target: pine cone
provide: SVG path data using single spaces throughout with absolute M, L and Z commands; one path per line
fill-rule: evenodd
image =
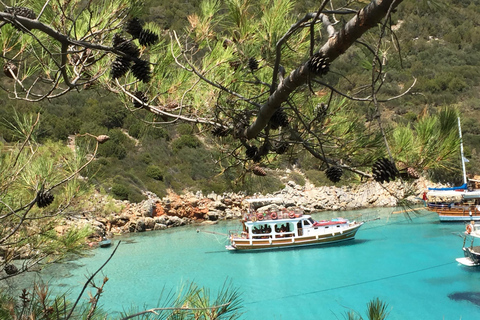
M 249 57 L 248 65 L 251 71 L 254 71 L 258 69 L 259 65 L 258 66 L 258 62 L 255 58 L 251 57 L 250 59 Z
M 107 135 L 100 135 L 96 137 L 96 141 L 97 140 L 99 144 L 101 144 L 109 140 L 111 138 Z
M 142 24 L 138 18 L 131 18 L 126 24 L 124 28 L 126 32 L 132 35 L 133 39 L 139 38 L 140 34 L 143 30 Z
M 131 70 L 134 76 L 140 81 L 147 83 L 151 80 L 151 74 L 150 67 L 148 62 L 144 60 L 138 60 L 132 65 Z
M 112 63 L 111 67 L 111 71 L 110 73 L 112 78 L 114 79 L 119 78 L 125 75 L 128 71 L 130 67 L 131 60 L 129 58 L 123 57 L 117 57 Z
M 230 67 L 234 69 L 234 70 L 238 70 L 239 66 L 240 68 L 241 63 L 242 62 L 237 60 L 235 61 L 230 61 L 229 63 Z
M 270 127 L 275 130 L 279 128 L 280 127 L 287 127 L 289 122 L 288 123 L 288 118 L 282 109 L 278 109 L 272 116 L 269 121 L 270 123 Z
M 221 126 L 215 126 L 212 130 L 212 134 L 217 137 L 223 137 L 228 135 L 230 130 L 228 128 Z
M 137 99 L 133 99 L 133 103 L 135 108 L 142 108 L 147 102 L 148 104 L 148 98 L 144 92 L 140 91 L 136 91 L 134 94 L 135 97 L 138 98 L 138 101 Z M 141 101 L 142 102 L 138 102 L 139 99 Z
M 145 29 L 141 31 L 138 38 L 140 45 L 145 46 L 149 46 L 154 44 L 159 40 L 159 36 L 155 33 L 147 29 L 146 31 Z
M 14 74 L 16 78 L 18 75 L 18 67 L 14 64 L 12 62 L 8 62 L 4 64 L 3 69 L 4 72 L 6 76 L 10 78 L 14 78 Z
M 15 16 L 19 16 L 34 20 L 36 19 L 36 15 L 33 10 L 30 9 L 25 7 L 10 7 L 5 9 L 4 8 L 4 12 Z M 19 23 L 15 21 L 12 21 L 11 23 L 13 27 L 19 31 L 23 31 L 22 29 L 26 27 L 21 27 Z
M 265 170 L 259 166 L 256 166 L 252 168 L 252 172 L 256 175 L 259 176 L 266 176 L 267 174 Z
M 255 146 L 248 146 L 245 153 L 247 158 L 249 159 L 253 159 L 255 157 L 258 152 L 258 148 Z
M 308 63 L 309 70 L 314 73 L 318 75 L 323 75 L 329 72 L 329 65 L 330 64 L 329 59 L 328 57 L 324 57 L 323 54 L 317 53 L 313 55 Z
M 418 171 L 411 167 L 408 167 L 407 169 L 407 173 L 409 177 L 413 179 L 417 179 L 421 177 L 420 176 L 418 172 Z
M 47 207 L 49 205 L 54 201 L 54 197 L 50 192 L 41 190 L 37 193 L 37 197 L 36 202 L 38 207 L 41 208 Z
M 18 269 L 15 265 L 11 264 L 7 264 L 6 266 L 5 264 L 4 270 L 6 274 L 7 272 L 7 275 L 12 275 L 18 273 Z
M 287 151 L 289 146 L 288 143 L 281 141 L 283 142 L 278 143 L 275 148 L 275 152 L 278 154 L 283 154 Z
M 4 12 L 10 14 L 23 17 L 34 20 L 35 18 L 36 20 L 36 15 L 34 11 L 31 9 L 24 7 L 9 7 L 4 10 Z
M 340 181 L 342 175 L 343 175 L 343 169 L 337 166 L 331 166 L 325 170 L 325 173 L 328 179 L 333 182 L 335 183 L 339 181 Z
M 118 34 L 115 34 L 113 38 L 113 47 L 129 56 L 134 58 L 138 58 L 140 55 L 140 51 L 138 47 L 129 40 Z
M 395 180 L 396 177 L 399 176 L 399 172 L 396 167 L 394 162 L 392 162 L 386 158 L 382 158 L 377 160 L 374 164 L 372 168 L 373 177 L 375 181 L 382 183 L 385 182 L 389 182 Z

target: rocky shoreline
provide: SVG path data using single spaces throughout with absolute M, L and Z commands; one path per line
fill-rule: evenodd
M 340 187 L 330 186 L 316 187 L 310 183 L 300 186 L 291 181 L 286 184 L 285 188 L 273 194 L 257 195 L 250 197 L 236 193 L 227 193 L 220 195 L 213 193 L 205 196 L 200 192 L 181 195 L 171 193 L 162 199 L 151 193 L 146 193 L 147 199 L 139 203 L 115 200 L 115 206 L 121 208 L 118 213 L 112 212 L 99 216 L 94 209 L 105 205 L 105 197 L 98 194 L 89 200 L 93 209 L 87 214 L 79 214 L 72 217 L 62 226 L 57 227 L 60 233 L 72 224 L 79 226 L 87 224 L 93 227 L 94 231 L 93 239 L 98 239 L 102 236 L 112 237 L 120 234 L 165 229 L 194 223 L 213 224 L 221 220 L 238 219 L 242 216 L 241 211 L 241 203 L 245 198 L 264 197 L 283 197 L 286 206 L 299 206 L 306 212 L 333 211 L 341 211 L 375 207 L 394 207 L 399 205 L 399 199 L 404 199 L 412 203 L 420 203 L 423 193 L 427 187 L 434 185 L 421 177 L 412 183 L 406 184 L 400 181 L 395 181 L 382 184 L 372 181 L 353 186 L 344 186 Z

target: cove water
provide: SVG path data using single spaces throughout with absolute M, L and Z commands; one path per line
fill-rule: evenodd
M 158 304 L 162 290 L 176 292 L 183 285 L 193 282 L 216 293 L 227 281 L 242 294 L 243 319 L 316 319 L 345 319 L 347 311 L 354 310 L 367 320 L 367 303 L 377 297 L 388 304 L 388 320 L 430 319 L 447 320 L 480 320 L 480 269 L 461 266 L 454 259 L 463 256 L 462 249 L 463 239 L 458 235 L 464 231 L 464 223 L 440 223 L 436 214 L 421 210 L 420 214 L 411 213 L 411 220 L 402 214 L 391 214 L 400 209 L 384 208 L 356 211 L 316 213 L 311 216 L 318 220 L 341 216 L 353 220 L 369 220 L 359 230 L 354 240 L 332 245 L 254 252 L 230 252 L 225 249 L 226 237 L 220 235 L 240 228 L 240 221 L 229 221 L 207 226 L 188 226 L 165 230 L 115 237 L 115 242 L 122 241 L 116 253 L 96 278 L 96 283 L 100 285 L 104 276 L 109 278 L 100 301 L 103 309 L 108 311 L 112 319 L 119 317 L 119 313 L 135 305 L 141 310 L 156 307 L 169 307 Z M 93 249 L 92 255 L 64 264 L 56 265 L 43 273 L 43 280 L 48 281 L 51 287 L 63 291 L 70 289 L 72 300 L 79 294 L 87 278 L 105 262 L 112 252 L 113 247 Z

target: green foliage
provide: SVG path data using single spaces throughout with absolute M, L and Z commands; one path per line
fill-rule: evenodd
M 371 320 L 385 320 L 389 313 L 387 310 L 388 304 L 382 301 L 378 298 L 372 300 L 368 303 L 367 308 L 368 319 Z
M 171 146 L 171 147 L 174 152 L 178 152 L 180 149 L 185 148 L 198 148 L 201 144 L 201 142 L 195 136 L 189 135 L 183 135 L 178 138 L 172 141 Z
M 185 124 L 179 124 L 176 128 L 178 134 L 182 136 L 185 135 L 193 135 L 194 133 L 194 129 L 192 126 L 192 125 L 184 123 Z
M 301 174 L 295 171 L 291 171 L 288 176 L 288 180 L 290 181 L 294 181 L 297 185 L 304 186 L 306 182 L 305 177 Z
M 98 156 L 110 157 L 114 157 L 120 160 L 126 158 L 128 150 L 134 150 L 134 142 L 129 139 L 121 130 L 117 129 L 113 129 L 108 132 L 110 139 L 104 143 L 100 145 L 98 152 Z
M 286 186 L 282 182 L 280 178 L 272 175 L 268 175 L 263 177 L 257 176 L 253 174 L 249 174 L 244 177 L 244 180 L 240 181 L 236 185 L 232 185 L 233 191 L 240 192 L 244 192 L 248 195 L 252 195 L 257 192 L 263 194 L 273 193 L 274 192 L 282 189 Z
M 121 184 L 116 183 L 112 185 L 111 190 L 112 193 L 115 198 L 121 200 L 128 200 L 129 195 L 131 191 L 129 187 L 122 184 Z
M 453 164 L 458 157 L 460 144 L 458 129 L 458 118 L 459 114 L 457 110 L 449 108 L 445 108 L 437 114 L 430 116 L 424 116 L 416 121 L 415 126 L 397 127 L 392 130 L 390 147 L 395 159 L 419 170 L 437 170 L 441 168 L 446 171 L 460 169 L 460 168 Z
M 50 230 L 44 235 L 52 240 L 52 245 L 49 247 L 50 253 L 56 256 L 63 256 L 68 253 L 75 254 L 80 254 L 84 252 L 85 246 L 85 240 L 94 233 L 90 226 L 86 226 L 82 228 L 73 227 L 69 228 L 62 234 L 57 234 L 55 230 Z
M 367 305 L 367 320 L 385 320 L 390 312 L 386 310 L 388 309 L 388 304 L 382 301 L 378 298 L 374 298 Z M 363 320 L 363 317 L 357 312 L 352 310 L 345 313 L 345 319 L 350 320 Z
M 151 154 L 149 153 L 141 153 L 140 156 L 140 161 L 146 164 L 150 164 L 153 160 Z
M 332 183 L 326 176 L 323 171 L 312 169 L 305 171 L 305 175 L 308 179 L 314 186 L 318 187 L 326 185 L 331 185 Z
M 146 170 L 146 172 L 147 176 L 153 179 L 158 180 L 163 180 L 163 170 L 159 167 L 155 165 L 149 165 Z

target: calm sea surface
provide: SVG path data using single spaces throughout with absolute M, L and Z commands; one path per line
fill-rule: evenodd
M 345 319 L 345 313 L 352 309 L 367 319 L 366 304 L 377 297 L 388 304 L 389 320 L 399 319 L 480 320 L 480 269 L 462 267 L 454 259 L 463 256 L 461 248 L 463 240 L 457 235 L 465 229 L 462 223 L 440 223 L 436 215 L 425 211 L 409 220 L 402 214 L 392 214 L 395 208 L 340 212 L 329 212 L 312 215 L 317 220 L 340 216 L 351 219 L 368 220 L 358 232 L 355 240 L 335 245 L 246 253 L 234 253 L 225 250 L 226 238 L 219 235 L 205 232 L 226 233 L 239 227 L 239 221 L 222 222 L 212 226 L 188 226 L 161 231 L 130 235 L 114 238 L 122 241 L 116 253 L 97 278 L 99 284 L 105 275 L 109 277 L 101 303 L 113 318 L 132 305 L 147 308 L 157 307 L 162 289 L 177 291 L 183 284 L 192 282 L 207 287 L 214 293 L 228 281 L 241 292 L 245 314 L 242 319 Z M 93 250 L 93 255 L 51 268 L 43 277 L 54 287 L 62 290 L 71 289 L 72 297 L 78 295 L 88 274 L 97 270 L 111 254 L 113 248 L 103 249 Z M 62 278 L 53 280 L 50 271 Z

